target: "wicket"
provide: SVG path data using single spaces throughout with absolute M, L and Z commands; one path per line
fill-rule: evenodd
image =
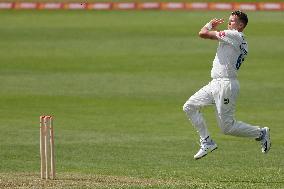
M 40 116 L 40 147 L 41 167 L 41 179 L 55 179 L 55 168 L 54 139 L 53 123 L 53 119 L 52 116 L 44 115 L 46 116 Z

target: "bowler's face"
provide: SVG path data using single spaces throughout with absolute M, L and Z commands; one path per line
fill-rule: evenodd
M 231 15 L 229 18 L 228 25 L 228 29 L 231 30 L 236 29 L 237 31 L 240 27 L 240 24 L 238 20 L 238 17 L 235 15 Z

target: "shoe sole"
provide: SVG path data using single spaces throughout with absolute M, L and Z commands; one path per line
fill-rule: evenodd
M 193 159 L 198 160 L 206 156 L 207 154 L 212 152 L 218 148 L 218 146 L 216 146 L 216 147 L 209 151 L 207 151 L 209 152 L 200 157 L 196 158 Z
M 266 151 L 262 152 L 266 154 L 266 152 L 267 154 L 271 147 L 270 133 L 270 129 L 267 127 L 265 127 L 266 131 L 266 135 L 269 136 L 265 138 L 269 140 L 265 140 L 267 141 L 267 147 Z

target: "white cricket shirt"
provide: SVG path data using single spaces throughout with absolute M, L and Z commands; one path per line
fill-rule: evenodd
M 245 58 L 248 53 L 248 45 L 244 38 L 244 34 L 241 32 L 236 31 L 238 30 L 225 30 L 223 31 L 217 32 L 216 36 L 218 37 L 219 43 L 215 57 L 213 62 L 213 66 L 211 72 L 211 76 L 213 79 L 220 78 L 236 78 L 237 76 L 237 72 Z

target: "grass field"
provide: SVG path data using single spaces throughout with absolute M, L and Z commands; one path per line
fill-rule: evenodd
M 213 109 L 209 107 L 204 110 L 213 137 L 219 145 L 219 149 L 205 158 L 197 161 L 193 160 L 193 156 L 198 150 L 198 136 L 182 111 L 182 105 L 196 90 L 210 81 L 211 62 L 216 51 L 216 42 L 198 39 L 197 34 L 200 28 L 212 17 L 228 17 L 227 12 L 139 12 L 39 11 L 1 11 L 0 48 L 0 162 L 0 188 L 236 188 L 284 188 L 284 142 L 283 91 L 284 14 L 280 12 L 249 12 L 249 24 L 246 32 L 249 45 L 249 56 L 240 69 L 239 78 L 241 87 L 236 116 L 239 120 L 270 127 L 273 145 L 268 155 L 261 154 L 259 144 L 253 140 L 222 135 L 217 127 Z M 57 181 L 40 181 L 39 132 L 39 116 L 43 114 L 52 114 L 55 118 L 55 133 Z

